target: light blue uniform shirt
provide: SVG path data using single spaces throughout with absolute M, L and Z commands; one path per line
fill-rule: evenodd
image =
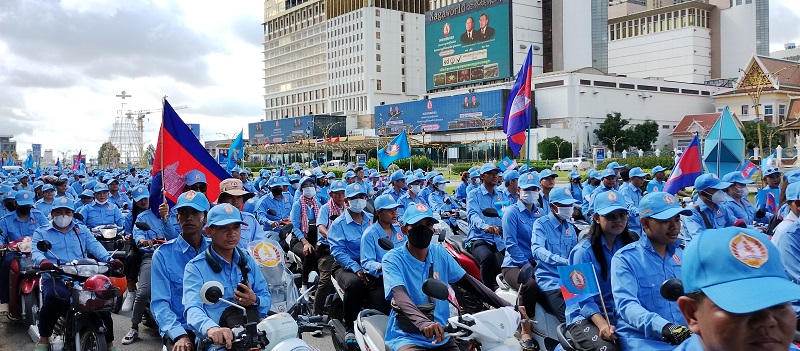
M 224 290 L 222 298 L 228 301 L 234 302 L 234 292 L 242 279 L 242 275 L 238 263 L 240 258 L 238 250 L 234 250 L 232 262 L 228 263 L 212 249 L 211 256 L 221 264 L 222 269 L 220 273 L 215 273 L 206 261 L 206 255 L 202 252 L 197 256 L 189 261 L 185 268 L 183 282 L 183 296 L 182 301 L 187 324 L 193 329 L 198 337 L 205 337 L 210 328 L 219 326 L 220 318 L 223 312 L 229 305 L 221 302 L 211 305 L 204 304 L 199 295 L 200 290 L 204 283 L 212 280 L 220 282 L 223 286 Z M 258 313 L 261 318 L 265 317 L 271 305 L 271 299 L 266 280 L 254 260 L 246 253 L 247 267 L 249 268 L 248 281 L 258 300 Z
M 425 199 L 425 200 L 427 204 L 427 198 L 428 200 L 430 194 L 433 193 L 433 189 L 429 186 L 423 186 L 418 197 Z
M 250 242 L 257 241 L 263 241 L 266 237 L 266 233 L 258 222 L 253 214 L 245 212 L 240 212 L 241 218 L 245 223 L 240 226 L 241 230 L 241 234 L 239 243 L 237 246 L 245 252 Z
M 407 190 L 400 189 L 400 191 L 399 192 L 395 192 L 394 189 L 394 187 L 390 185 L 387 189 L 388 191 L 387 195 L 388 194 L 391 194 L 395 199 L 399 199 L 401 197 L 406 193 L 407 193 Z
M 49 203 L 45 202 L 44 199 L 39 199 L 35 204 L 35 209 L 36 209 L 42 212 L 46 217 L 49 216 L 53 206 L 53 202 L 54 200 Z
M 646 187 L 646 191 L 649 193 L 656 192 L 664 191 L 665 184 L 664 180 L 660 182 L 654 179 L 650 181 L 649 181 Z
M 408 251 L 407 244 L 389 251 L 383 258 L 384 290 L 387 301 L 393 298 L 392 289 L 398 286 L 404 286 L 411 300 L 417 305 L 429 303 L 429 297 L 422 292 L 422 284 L 429 276 L 429 270 L 432 264 L 435 278 L 450 284 L 457 282 L 464 276 L 465 272 L 441 245 L 431 244 L 428 250 L 428 255 L 424 262 L 418 260 Z M 416 345 L 425 348 L 431 348 L 440 346 L 448 342 L 450 338 L 446 333 L 442 343 L 435 343 L 433 338 L 428 339 L 421 333 L 406 333 L 397 324 L 395 313 L 392 309 L 390 313 L 385 336 L 385 345 L 395 351 L 405 345 Z M 432 299 L 435 303 L 434 314 L 434 321 L 445 326 L 450 314 L 448 301 Z
M 681 268 L 682 252 L 677 242 L 667 247 L 666 253 L 663 259 L 655 250 L 648 236 L 642 235 L 638 241 L 625 246 L 614 254 L 611 263 L 611 286 L 618 317 L 616 328 L 623 350 L 671 350 L 675 347 L 662 341 L 662 328 L 669 323 L 686 326 L 686 322 L 676 303 L 663 298 L 660 293 L 661 283 L 670 278 L 681 278 Z
M 138 244 L 140 240 L 152 240 L 158 238 L 165 238 L 166 229 L 163 220 L 157 217 L 148 209 L 147 209 L 138 214 L 136 221 L 146 223 L 150 226 L 151 230 L 145 231 L 133 226 L 133 234 L 134 243 Z M 139 247 L 140 252 L 152 252 L 155 250 L 151 247 Z
M 256 217 L 259 223 L 266 227 L 273 222 L 278 222 L 283 219 L 289 218 L 292 204 L 292 200 L 284 193 L 280 199 L 275 199 L 271 193 L 266 195 L 262 198 L 257 206 Z M 265 213 L 270 209 L 274 210 L 277 214 L 275 216 Z
M 571 250 L 576 244 L 578 239 L 571 222 L 567 221 L 559 222 L 555 214 L 551 213 L 536 220 L 533 225 L 532 249 L 533 257 L 537 264 L 535 268 L 535 274 L 536 282 L 543 291 L 547 291 L 560 289 L 561 285 L 557 266 L 566 266 L 568 262 L 567 258 Z
M 755 222 L 767 225 L 774 215 L 770 212 L 766 212 L 764 217 L 758 219 L 755 217 L 756 207 L 748 200 L 746 196 L 741 198 L 741 204 L 737 203 L 734 198 L 727 194 L 726 195 L 726 202 L 720 205 L 726 208 L 733 216 L 735 218 L 743 219 L 747 225 L 752 225 L 754 220 Z
M 388 251 L 379 246 L 378 241 L 381 237 L 386 237 L 386 232 L 381 226 L 379 222 L 375 222 L 365 230 L 364 234 L 361 240 L 361 244 L 360 253 L 361 257 L 360 262 L 366 273 L 378 278 L 382 275 L 381 266 L 383 258 Z M 408 238 L 403 234 L 399 225 L 395 223 L 392 226 L 392 233 L 388 238 L 394 243 L 394 247 L 402 247 Z
M 330 219 L 330 207 L 328 203 L 327 203 L 320 207 L 319 214 L 319 218 L 317 221 L 317 226 L 323 225 L 327 228 L 329 233 L 330 223 L 332 222 Z M 318 244 L 330 245 L 326 236 L 319 234 L 318 237 Z M 346 212 L 344 206 L 340 209 L 340 213 Z
M 577 201 L 582 203 L 584 201 L 583 196 L 583 190 L 581 185 L 570 182 L 568 188 L 569 189 L 571 193 L 573 198 Z
M 611 261 L 614 254 L 623 247 L 622 239 L 618 234 L 613 244 L 613 249 L 609 249 L 605 237 L 601 235 L 601 242 L 606 264 L 607 278 L 603 280 L 602 269 L 592 249 L 590 240 L 586 239 L 581 240 L 570 252 L 569 257 L 569 264 L 574 265 L 585 263 L 591 263 L 594 267 L 598 282 L 609 318 L 612 325 L 616 324 L 616 317 L 614 302 L 611 285 L 611 272 L 610 274 Z M 571 305 L 566 306 L 566 316 L 568 325 L 583 319 L 590 319 L 592 315 L 603 312 L 601 300 L 598 294 L 593 297 Z
M 533 264 L 532 241 L 532 230 L 533 224 L 543 213 L 534 205 L 531 213 L 521 200 L 514 205 L 506 207 L 502 220 L 503 236 L 504 245 L 506 250 L 504 256 L 502 267 L 521 267 L 528 263 Z
M 362 212 L 363 217 L 361 223 L 356 222 L 352 217 L 349 210 L 342 215 L 338 217 L 330 226 L 327 233 L 331 253 L 335 260 L 341 264 L 343 268 L 355 273 L 363 268 L 360 264 L 361 254 L 360 256 L 361 239 L 365 230 L 372 224 L 372 216 L 366 212 Z
M 132 202 L 128 196 L 126 195 L 120 190 L 117 196 L 115 196 L 111 193 L 109 191 L 109 194 L 108 201 L 114 204 L 119 208 L 122 209 L 125 203 L 129 204 L 128 205 L 129 210 L 132 206 Z M 119 187 L 122 188 L 122 186 Z
M 31 236 L 37 228 L 49 225 L 47 218 L 43 213 L 36 209 L 32 208 L 28 217 L 23 223 L 16 212 L 10 212 L 0 219 L 0 230 L 3 230 L 0 234 L 0 244 L 4 245 L 11 242 L 26 236 Z
M 71 188 L 73 192 L 80 194 L 84 190 L 83 187 L 83 183 L 79 181 L 73 181 L 69 188 Z
M 104 205 L 100 205 L 96 202 L 89 203 L 77 211 L 84 217 L 84 222 L 89 228 L 93 228 L 97 226 L 113 224 L 121 227 L 124 226 L 124 219 L 120 210 L 120 208 L 115 205 L 110 200 Z
M 584 182 L 582 193 L 583 198 L 581 200 L 581 209 L 588 222 L 591 223 L 589 212 L 589 205 L 591 196 L 593 192 L 598 186 L 589 185 L 588 182 Z
M 781 235 L 777 242 L 774 243 L 779 250 L 782 263 L 787 274 L 790 280 L 797 284 L 800 284 L 800 221 L 796 221 L 791 224 L 783 235 Z M 792 304 L 795 311 L 796 315 L 800 315 L 800 301 L 794 301 Z
M 427 202 L 432 211 L 436 213 L 440 213 L 446 211 L 452 211 L 455 207 L 455 202 L 447 193 L 436 190 L 429 194 Z M 452 226 L 456 224 L 455 218 L 451 217 L 449 218 L 442 218 L 442 220 L 446 222 Z M 445 202 L 447 199 L 451 199 L 449 204 Z
M 482 214 L 482 210 L 488 208 L 494 208 L 494 202 L 508 201 L 508 198 L 501 192 L 495 190 L 492 196 L 485 187 L 481 186 L 468 193 L 467 200 L 467 211 L 469 226 L 470 228 L 465 245 L 470 245 L 471 242 L 477 240 L 484 240 L 490 244 L 494 243 L 499 252 L 505 248 L 502 237 L 487 233 L 486 229 L 490 226 L 502 227 L 502 218 L 490 218 L 486 217 Z
M 469 186 L 468 184 L 466 190 L 467 196 L 469 196 L 469 193 L 473 190 L 479 187 L 480 187 L 480 183 L 476 185 L 470 182 Z
M 183 292 L 183 281 L 185 268 L 190 260 L 205 250 L 210 244 L 210 239 L 203 236 L 198 252 L 193 249 L 181 236 L 162 245 L 153 253 L 151 270 L 152 274 L 151 283 L 151 308 L 159 328 L 160 336 L 166 336 L 173 340 L 177 337 L 186 334 L 185 330 L 191 329 L 184 317 Z
M 36 265 L 39 265 L 45 258 L 55 264 L 57 263 L 56 256 L 64 263 L 81 258 L 86 258 L 90 252 L 99 262 L 108 262 L 112 259 L 108 251 L 96 240 L 91 232 L 84 226 L 73 221 L 66 233 L 56 229 L 51 224 L 46 226 L 39 227 L 33 234 L 31 255 Z M 42 252 L 38 250 L 37 243 L 42 240 L 48 240 L 52 245 L 50 252 Z
M 620 187 L 620 191 L 624 196 L 628 212 L 628 230 L 629 230 L 641 235 L 642 231 L 642 227 L 640 221 L 640 215 L 638 210 L 640 201 L 643 196 L 641 189 L 637 188 L 629 182 L 625 182 Z
M 411 197 L 411 193 L 409 190 L 397 199 L 397 203 L 402 206 L 397 208 L 398 212 L 398 218 L 403 218 L 405 208 L 408 208 L 409 204 L 413 202 L 417 204 L 423 204 L 430 207 L 426 199 L 419 195 L 413 198 Z M 422 193 L 422 191 L 419 192 Z
M 461 202 L 465 202 L 466 201 L 467 193 L 467 185 L 468 181 L 465 181 L 460 184 L 455 190 L 455 198 Z
M 299 240 L 303 239 L 305 236 L 301 229 L 301 201 L 297 201 L 292 204 L 289 218 L 294 225 L 293 226 L 292 232 L 297 238 Z M 316 216 L 312 206 L 306 206 L 307 217 L 309 221 L 316 222 Z M 318 208 L 321 207 L 318 201 L 315 197 L 313 201 L 317 202 Z
M 692 213 L 689 217 L 684 220 L 687 230 L 684 237 L 684 241 L 688 245 L 692 238 L 700 234 L 707 229 L 715 229 L 728 227 L 732 226 L 736 219 L 725 207 L 716 204 L 712 207 L 708 207 L 702 200 L 697 199 L 694 206 L 689 207 Z M 712 227 L 713 228 L 707 228 L 704 220 L 697 208 L 706 216 Z

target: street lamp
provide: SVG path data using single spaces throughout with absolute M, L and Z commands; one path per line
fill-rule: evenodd
M 325 142 L 325 157 L 327 160 L 328 146 L 328 136 L 333 128 L 336 125 L 344 123 L 346 121 L 340 121 L 333 123 L 326 126 L 322 127 L 323 139 Z
M 557 159 L 560 160 L 560 146 L 569 141 L 561 139 L 563 140 L 559 141 L 551 140 L 551 144 L 552 142 L 557 148 Z
M 493 127 L 494 127 L 499 116 L 500 115 L 496 113 L 491 117 L 484 118 L 480 116 L 472 117 L 480 123 L 481 127 L 484 131 L 484 140 L 488 140 L 488 130 Z M 488 147 L 486 153 L 485 151 L 486 162 L 488 162 Z
M 616 144 L 624 138 L 623 136 L 614 136 L 610 138 L 609 137 L 605 137 L 604 139 L 612 144 L 612 157 L 614 156 L 615 152 L 615 148 Z

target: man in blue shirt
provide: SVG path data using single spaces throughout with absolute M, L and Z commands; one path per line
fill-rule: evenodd
M 408 191 L 398 198 L 397 201 L 402 207 L 398 209 L 398 213 L 401 217 L 404 213 L 404 209 L 408 207 L 410 203 L 420 203 L 428 205 L 427 199 L 422 197 L 423 179 L 421 178 L 417 178 L 416 175 L 409 175 L 406 179 L 408 186 Z
M 666 178 L 665 173 L 666 169 L 660 165 L 656 165 L 651 171 L 654 178 L 648 182 L 646 190 L 648 193 L 664 191 L 665 182 Z
M 45 216 L 49 216 L 55 196 L 55 188 L 50 184 L 46 184 L 42 186 L 42 198 L 36 202 L 35 206 L 37 210 L 41 211 Z
M 211 240 L 204 236 L 202 229 L 206 222 L 206 214 L 211 206 L 203 193 L 189 191 L 180 195 L 176 206 L 177 212 L 177 219 L 181 226 L 181 233 L 178 238 L 168 241 L 156 250 L 152 259 L 151 308 L 159 328 L 159 332 L 168 347 L 173 351 L 181 351 L 192 350 L 196 336 L 184 318 L 183 292 L 183 283 L 184 269 L 190 260 L 207 249 Z
M 570 182 L 568 188 L 572 194 L 573 198 L 580 203 L 583 201 L 583 187 L 581 183 L 581 176 L 579 172 L 575 171 L 571 171 L 568 177 Z
M 279 177 L 275 176 L 270 179 L 268 183 L 271 193 L 264 196 L 261 201 L 256 210 L 256 217 L 265 230 L 276 229 L 290 223 L 289 216 L 290 216 L 292 201 L 283 191 L 283 184 Z M 267 213 L 268 209 L 275 211 L 275 215 Z
M 466 190 L 468 185 L 469 179 L 469 173 L 467 172 L 462 172 L 461 175 L 461 184 L 456 188 L 455 193 L 455 197 L 458 201 L 462 202 L 466 202 L 467 192 Z
M 629 171 L 629 181 L 624 183 L 620 186 L 619 190 L 624 196 L 629 213 L 628 222 L 628 230 L 632 231 L 638 235 L 641 235 L 641 225 L 639 220 L 640 218 L 638 211 L 639 203 L 643 195 L 642 194 L 641 188 L 644 183 L 644 178 L 648 175 L 639 167 L 635 167 Z
M 470 192 L 475 189 L 479 187 L 480 187 L 480 170 L 478 169 L 472 169 L 469 174 L 469 184 L 468 184 L 466 189 L 467 197 Z
M 302 265 L 302 270 L 301 281 L 305 283 L 310 272 L 316 270 L 318 262 L 314 251 L 318 240 L 317 220 L 319 216 L 319 210 L 321 205 L 317 199 L 316 194 L 317 189 L 314 180 L 308 177 L 303 177 L 300 183 L 300 193 L 297 197 L 298 201 L 293 202 L 290 214 L 290 219 L 293 224 L 292 231 L 294 238 L 292 241 L 291 250 L 299 257 L 303 260 Z
M 217 199 L 218 204 L 228 203 L 238 209 L 244 208 L 244 202 L 256 195 L 244 189 L 242 181 L 234 178 L 229 178 L 224 180 L 220 184 L 220 192 Z M 238 247 L 243 250 L 246 250 L 250 242 L 264 240 L 267 236 L 253 214 L 245 212 L 240 212 L 241 216 L 241 220 L 246 223 L 241 225 L 241 231 L 240 240 Z
M 503 258 L 502 251 L 505 247 L 502 238 L 502 218 L 490 218 L 483 215 L 481 210 L 489 208 L 495 208 L 495 203 L 508 201 L 506 195 L 496 190 L 500 168 L 491 163 L 485 163 L 480 169 L 482 183 L 479 187 L 469 192 L 467 198 L 467 210 L 470 229 L 465 242 L 466 249 L 475 257 L 480 268 L 482 282 L 493 291 L 496 287 L 495 277 L 502 272 L 500 268 Z
M 434 190 L 429 194 L 427 203 L 435 213 L 439 213 L 443 221 L 445 221 L 452 227 L 456 226 L 455 218 L 451 217 L 452 211 L 456 208 L 455 202 L 446 191 L 446 187 L 449 182 L 442 175 L 438 175 L 433 178 L 432 182 L 434 186 Z
M 707 229 L 711 229 L 728 227 L 733 225 L 736 219 L 723 205 L 726 200 L 725 190 L 733 184 L 720 181 L 716 174 L 709 173 L 702 175 L 695 180 L 694 186 L 695 190 L 699 192 L 698 199 L 691 208 L 691 216 L 685 219 L 685 224 L 687 231 L 683 240 L 687 243 Z
M 583 203 L 582 212 L 589 223 L 593 222 L 594 200 L 599 194 L 607 191 L 616 189 L 618 176 L 613 169 L 604 169 L 600 175 L 601 180 L 601 184 L 593 190 L 588 201 Z
M 108 183 L 109 197 L 109 201 L 115 204 L 118 208 L 123 209 L 130 209 L 131 201 L 126 194 L 120 191 L 120 181 L 117 179 L 113 179 Z
M 184 272 L 182 302 L 187 323 L 199 337 L 210 337 L 215 345 L 224 345 L 230 350 L 233 338 L 231 322 L 222 319 L 223 313 L 227 308 L 236 309 L 220 302 L 212 305 L 204 304 L 199 294 L 202 286 L 207 282 L 214 281 L 220 282 L 223 287 L 223 299 L 236 303 L 250 310 L 248 316 L 252 314 L 260 318 L 265 317 L 271 305 L 271 299 L 266 280 L 252 257 L 238 247 L 242 222 L 240 211 L 228 203 L 215 206 L 209 211 L 205 227 L 207 235 L 211 238 L 211 244 L 205 251 L 189 261 Z M 241 316 L 237 308 L 232 315 Z
M 779 190 L 780 188 L 781 179 L 782 179 L 780 170 L 776 167 L 774 167 L 763 170 L 763 180 L 765 185 L 764 189 L 773 190 Z M 766 198 L 763 196 L 756 196 L 756 207 L 766 209 Z
M 800 300 L 800 287 L 787 279 L 781 264 L 782 256 L 765 235 L 756 231 L 738 228 L 710 229 L 686 247 L 683 266 L 683 291 L 685 295 L 678 298 L 677 303 L 689 328 L 694 335 L 675 349 L 677 351 L 799 350 L 792 344 L 796 321 L 790 302 Z
M 375 201 L 375 220 L 373 224 L 365 230 L 361 240 L 360 255 L 360 263 L 368 277 L 371 283 L 374 280 L 376 284 L 369 284 L 367 288 L 376 290 L 375 293 L 379 292 L 381 297 L 384 296 L 383 285 L 382 260 L 384 255 L 389 251 L 381 248 L 378 242 L 380 238 L 386 237 L 393 242 L 393 247 L 400 247 L 404 245 L 406 241 L 406 237 L 397 223 L 398 219 L 397 209 L 400 205 L 393 199 L 392 195 L 386 194 L 378 197 Z M 384 299 L 382 304 L 373 307 L 385 314 L 389 314 L 389 303 Z
M 502 189 L 497 189 L 504 193 L 508 198 L 511 205 L 517 204 L 518 196 L 518 187 L 520 175 L 518 171 L 514 170 L 506 170 L 503 174 L 502 181 L 504 185 Z
M 679 246 L 678 237 L 680 230 L 680 215 L 688 215 L 690 211 L 680 207 L 678 201 L 670 194 L 663 192 L 654 192 L 643 197 L 638 206 L 644 233 L 639 240 L 620 249 L 611 259 L 611 287 L 618 316 L 617 333 L 623 350 L 670 350 L 688 336 L 681 333 L 686 323 L 676 304 L 660 297 L 660 285 L 669 278 L 681 278 L 681 262 L 683 254 Z
M 92 228 L 103 225 L 116 225 L 122 227 L 124 224 L 124 219 L 119 207 L 109 201 L 109 191 L 106 183 L 97 183 L 94 187 L 94 202 L 86 205 L 78 211 L 84 218 L 83 222 L 87 227 Z
M 754 182 L 744 178 L 740 171 L 733 171 L 726 174 L 722 177 L 722 181 L 733 184 L 726 190 L 726 202 L 722 205 L 736 218 L 743 219 L 747 225 L 751 225 L 754 221 L 763 225 L 767 225 L 774 215 L 767 212 L 762 218 L 755 218 L 756 208 L 747 198 L 749 193 L 748 186 Z
M 345 181 L 341 180 L 333 180 L 329 188 L 330 200 L 320 207 L 317 223 L 318 239 L 315 251 L 317 258 L 317 268 L 319 272 L 320 278 L 314 301 L 314 315 L 322 315 L 326 298 L 332 289 L 331 278 L 334 260 L 330 250 L 329 242 L 327 239 L 328 228 L 333 221 L 331 217 L 337 218 L 346 212 L 347 206 L 345 195 Z M 316 336 L 321 336 L 321 333 L 315 333 Z

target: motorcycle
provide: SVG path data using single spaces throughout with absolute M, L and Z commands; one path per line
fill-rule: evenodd
M 107 347 L 104 331 L 108 328 L 101 319 L 99 313 L 111 311 L 120 290 L 126 287 L 114 285 L 105 289 L 84 289 L 84 282 L 106 275 L 112 274 L 111 266 L 106 263 L 102 263 L 90 258 L 84 258 L 68 263 L 63 263 L 56 257 L 56 264 L 54 270 L 40 271 L 36 274 L 48 273 L 66 278 L 71 293 L 70 306 L 65 316 L 60 317 L 56 324 L 51 342 L 51 350 L 66 350 L 73 351 L 92 350 L 105 351 Z M 39 341 L 39 332 L 38 328 L 40 315 L 37 307 L 33 314 L 33 322 L 27 331 L 35 343 Z M 44 239 L 37 243 L 37 248 L 43 252 L 49 252 L 54 256 L 51 250 L 52 244 Z M 38 289 L 38 301 L 43 301 L 42 289 Z
M 0 261 L 2 261 L 7 254 L 11 253 L 16 255 L 10 274 L 10 281 L 14 281 L 14 275 L 19 274 L 16 278 L 16 286 L 10 287 L 17 292 L 10 297 L 13 299 L 18 299 L 18 301 L 10 302 L 9 305 L 12 313 L 20 317 L 20 321 L 28 325 L 33 322 L 33 315 L 36 309 L 41 305 L 40 301 L 36 301 L 37 296 L 34 292 L 38 289 L 39 280 L 37 278 L 36 273 L 38 269 L 34 264 L 31 255 L 31 250 L 32 236 L 26 236 L 9 243 L 0 250 Z

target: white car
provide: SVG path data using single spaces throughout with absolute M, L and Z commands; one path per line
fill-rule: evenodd
M 566 171 L 579 170 L 577 171 L 586 170 L 591 168 L 591 164 L 587 158 L 581 157 L 579 158 L 565 158 L 558 162 L 553 165 L 552 169 L 558 171 Z

